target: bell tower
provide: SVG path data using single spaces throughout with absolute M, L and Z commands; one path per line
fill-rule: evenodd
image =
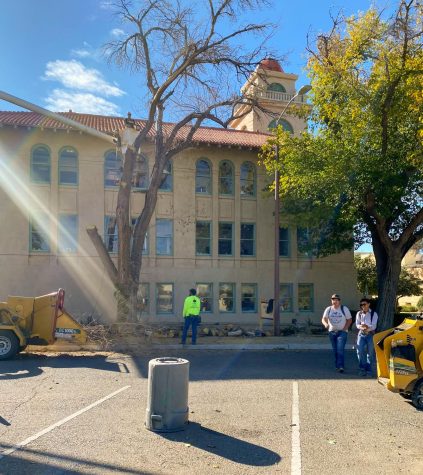
M 234 120 L 229 124 L 233 129 L 259 132 L 268 132 L 276 126 L 276 122 L 291 100 L 293 106 L 306 103 L 306 95 L 297 95 L 295 84 L 298 77 L 296 74 L 285 73 L 277 60 L 268 58 L 261 61 L 241 89 L 242 96 L 247 98 L 252 97 L 258 101 L 262 109 L 251 110 L 249 105 L 239 105 L 235 112 L 243 116 Z M 286 111 L 278 122 L 287 130 L 295 134 L 303 131 L 306 127 L 305 121 L 293 115 L 289 115 L 289 111 Z

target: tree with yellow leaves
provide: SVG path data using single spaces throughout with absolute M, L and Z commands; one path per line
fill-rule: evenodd
M 402 259 L 406 253 L 423 235 L 423 156 L 422 152 L 423 92 L 422 7 L 418 0 L 401 0 L 392 18 L 384 19 L 384 13 L 372 8 L 366 12 L 346 19 L 336 18 L 331 32 L 317 37 L 315 45 L 309 47 L 308 69 L 312 87 L 310 121 L 310 130 L 295 138 L 280 127 L 263 148 L 261 159 L 270 171 L 277 165 L 280 172 L 280 195 L 283 206 L 281 211 L 289 214 L 295 223 L 311 227 L 313 252 L 321 257 L 368 242 L 373 245 L 377 268 L 378 308 L 380 329 L 392 326 Z M 276 143 L 279 151 L 278 161 L 273 158 Z

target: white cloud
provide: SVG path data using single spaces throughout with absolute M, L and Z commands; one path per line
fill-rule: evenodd
M 57 112 L 62 112 L 70 110 L 70 109 L 75 112 L 83 113 L 119 116 L 119 109 L 117 105 L 102 98 L 89 93 L 68 92 L 62 89 L 55 89 L 47 98 L 45 101 L 46 107 L 51 110 Z
M 116 28 L 115 28 L 110 31 L 111 36 L 118 38 L 124 35 L 125 33 L 122 29 Z
M 113 96 L 118 97 L 126 94 L 120 88 L 105 81 L 100 71 L 93 69 L 86 68 L 83 64 L 75 60 L 66 61 L 60 60 L 56 60 L 47 63 L 44 79 L 57 81 L 67 88 L 92 92 L 106 96 Z
M 71 54 L 78 57 L 83 58 L 89 57 L 93 54 L 90 51 L 82 49 L 73 49 L 72 51 L 71 49 Z
M 112 1 L 108 0 L 102 0 L 100 3 L 100 8 L 106 10 L 110 10 L 114 8 L 113 3 Z

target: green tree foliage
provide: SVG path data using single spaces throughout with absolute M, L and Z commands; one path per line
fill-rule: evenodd
M 422 185 L 423 181 L 422 127 L 423 99 L 422 6 L 416 1 L 402 0 L 392 18 L 384 20 L 382 14 L 374 9 L 344 20 L 336 19 L 330 33 L 318 36 L 316 43 L 309 51 L 308 69 L 312 87 L 311 99 L 310 130 L 295 137 L 279 128 L 263 149 L 261 157 L 269 171 L 274 171 L 275 163 L 280 171 L 281 200 L 285 209 L 299 225 L 314 226 L 314 251 L 321 256 L 352 248 L 354 237 L 356 246 L 371 241 L 376 259 L 380 322 L 382 329 L 392 326 L 402 259 L 405 254 L 423 235 Z M 276 143 L 279 148 L 278 161 L 273 160 Z
M 377 270 L 374 258 L 370 256 L 363 258 L 356 256 L 354 258 L 357 275 L 357 287 L 359 292 L 364 296 L 368 296 L 377 297 L 378 293 L 377 278 Z M 420 279 L 412 274 L 408 269 L 402 267 L 400 274 L 397 291 L 397 300 L 402 297 L 423 295 L 423 285 Z

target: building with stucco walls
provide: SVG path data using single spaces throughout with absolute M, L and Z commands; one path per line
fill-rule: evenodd
M 202 316 L 205 322 L 257 324 L 261 300 L 272 298 L 274 257 L 273 200 L 262 192 L 271 179 L 257 162 L 258 150 L 267 138 L 268 127 L 295 94 L 296 75 L 284 73 L 276 61 L 265 60 L 243 88 L 243 94 L 257 94 L 275 114 L 253 112 L 233 123 L 231 131 L 203 126 L 195 135 L 195 146 L 179 154 L 172 162 L 161 190 L 145 243 L 139 295 L 139 317 L 141 321 L 175 323 L 180 321 L 183 302 L 189 288 L 196 287 L 203 301 Z M 112 322 L 116 314 L 113 288 L 86 232 L 87 226 L 96 225 L 113 257 L 117 241 L 115 214 L 121 159 L 116 149 L 102 141 L 34 112 L 0 112 L 0 194 L 2 231 L 0 235 L 0 300 L 10 295 L 40 295 L 62 287 L 66 289 L 66 307 L 78 317 L 92 315 Z M 280 258 L 281 324 L 290 323 L 294 317 L 300 322 L 311 320 L 318 322 L 332 292 L 341 293 L 345 304 L 354 308 L 356 303 L 356 280 L 352 251 L 319 259 L 299 252 L 298 241 L 307 238 L 307 230 L 287 226 L 287 221 L 282 215 L 280 234 Z M 141 212 L 152 166 L 154 136 L 142 145 L 142 160 L 138 162 L 134 173 L 130 212 L 134 218 Z M 124 128 L 124 119 L 68 112 L 63 115 L 108 134 Z M 281 124 L 296 134 L 306 126 L 300 119 L 284 115 Z M 304 103 L 304 97 L 298 95 L 292 104 Z

